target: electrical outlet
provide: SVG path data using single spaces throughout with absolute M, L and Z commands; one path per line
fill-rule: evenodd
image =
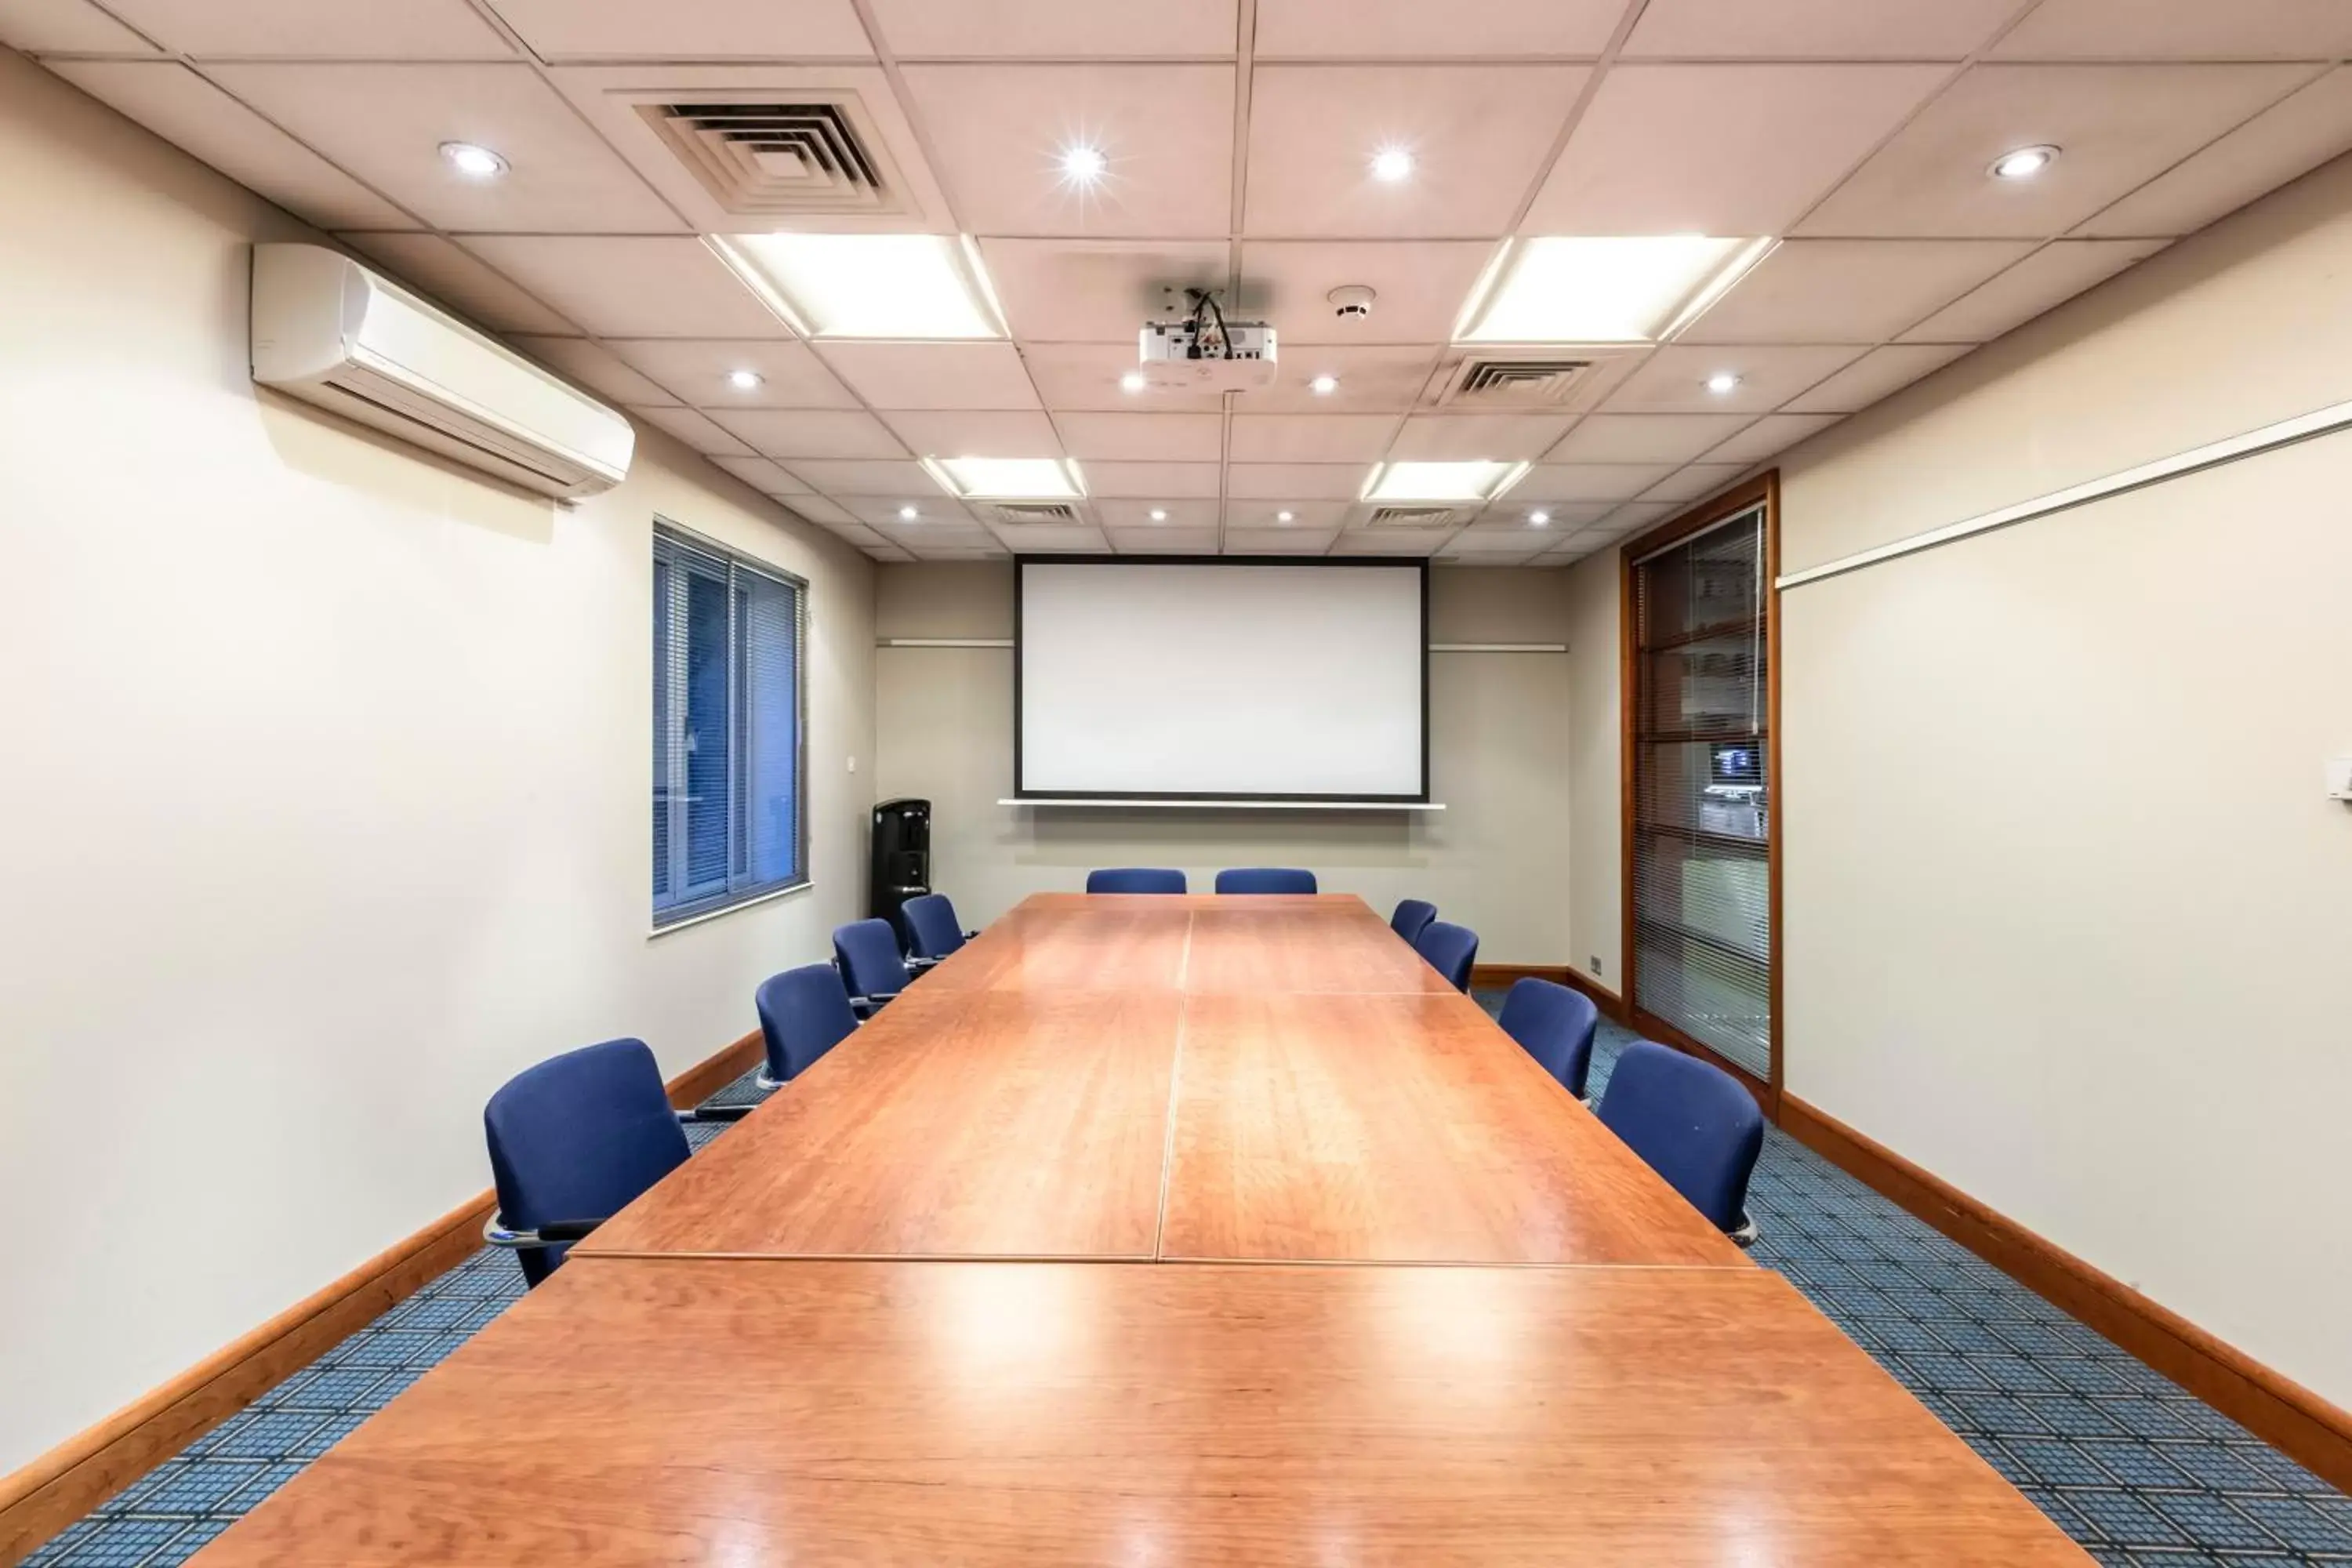
M 1591 955 L 1589 960 L 1591 973 L 1596 977 L 1601 976 L 1603 971 L 1602 962 L 1598 955 Z

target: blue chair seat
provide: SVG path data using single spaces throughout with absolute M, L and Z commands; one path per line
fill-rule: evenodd
M 1508 992 L 1497 1017 L 1498 1026 L 1517 1041 L 1559 1082 L 1580 1100 L 1584 1096 L 1600 1012 L 1590 997 L 1567 986 L 1529 975 L 1517 980 Z
M 1091 894 L 1182 894 L 1188 891 L 1187 878 L 1181 869 L 1143 868 L 1095 868 L 1088 876 L 1085 890 Z
M 1764 1119 L 1754 1099 L 1730 1074 L 1710 1063 L 1651 1041 L 1635 1041 L 1619 1055 L 1599 1108 L 1600 1119 L 1711 1222 L 1744 1245 L 1755 1239 L 1755 1228 L 1744 1212 L 1748 1185 L 1762 1145 Z
M 915 955 L 929 963 L 942 961 L 961 949 L 969 935 L 961 929 L 952 903 L 946 896 L 930 892 L 907 900 L 899 910 Z
M 1479 941 L 1476 933 L 1465 927 L 1440 921 L 1428 922 L 1415 944 L 1417 952 L 1462 993 L 1468 994 Z
M 869 1014 L 906 989 L 913 978 L 899 948 L 898 936 L 887 920 L 871 918 L 840 926 L 834 931 L 835 960 L 852 995 L 852 1006 Z
M 841 973 L 834 964 L 818 963 L 785 971 L 762 983 L 754 996 L 765 1047 L 765 1059 L 758 1083 L 770 1090 L 789 1082 L 856 1029 L 858 1021 Z
M 1433 904 L 1419 900 L 1408 899 L 1401 901 L 1395 906 L 1391 923 L 1392 931 L 1410 945 L 1417 943 L 1420 936 L 1428 924 L 1435 919 L 1438 911 Z
M 1245 868 L 1220 870 L 1215 878 L 1214 892 L 1223 895 L 1313 894 L 1318 891 L 1318 879 L 1311 870 L 1284 868 Z

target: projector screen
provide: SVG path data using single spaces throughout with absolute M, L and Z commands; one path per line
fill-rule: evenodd
M 1426 563 L 1346 559 L 1273 563 L 1097 557 L 1023 559 L 1018 565 L 1015 706 L 1015 795 L 1030 798 L 1426 802 Z

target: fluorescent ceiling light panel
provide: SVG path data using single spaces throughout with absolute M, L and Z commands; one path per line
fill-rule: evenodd
M 1529 465 L 1523 462 L 1470 461 L 1409 461 L 1382 464 L 1374 470 L 1360 499 L 1367 501 L 1453 503 L 1486 501 L 1517 481 Z
M 1742 261 L 1752 267 L 1757 240 L 1690 236 L 1628 237 L 1539 237 L 1514 245 L 1501 273 L 1458 341 L 1468 342 L 1545 342 L 1604 343 L 1656 342 L 1688 303 L 1714 290 L 1718 279 Z
M 925 465 L 953 492 L 962 499 L 1036 500 L 1081 499 L 1085 493 L 1075 463 L 1067 459 L 971 458 L 925 458 Z
M 781 296 L 793 322 L 813 338 L 916 341 L 994 339 L 1006 335 L 975 250 L 952 237 L 890 234 L 772 234 L 730 237 L 722 242 Z

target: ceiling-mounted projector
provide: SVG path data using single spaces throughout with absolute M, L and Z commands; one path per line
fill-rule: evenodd
M 1219 392 L 1253 390 L 1272 386 L 1277 375 L 1276 331 L 1265 322 L 1225 322 L 1212 293 L 1188 290 L 1194 309 L 1187 318 L 1174 321 L 1147 321 L 1139 339 L 1139 371 L 1147 386 L 1165 389 Z

